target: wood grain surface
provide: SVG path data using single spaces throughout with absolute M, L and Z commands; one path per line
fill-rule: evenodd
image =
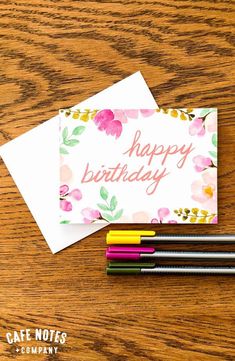
M 235 131 L 234 82 L 235 78 L 234 55 L 234 34 L 235 2 L 224 0 L 171 0 L 167 1 L 141 0 L 132 1 L 124 0 L 109 1 L 69 0 L 0 0 L 1 24 L 0 145 L 54 116 L 59 108 L 71 106 L 140 69 L 160 106 L 219 107 L 220 164 L 219 171 L 219 226 L 154 225 L 147 228 L 162 232 L 178 232 L 235 233 Z M 5 166 L 1 160 L 0 260 L 0 360 L 87 361 L 125 361 L 129 360 L 158 361 L 230 361 L 235 360 L 235 306 L 234 301 L 235 277 L 184 276 L 106 277 L 105 272 L 104 244 L 105 231 L 101 231 L 63 251 L 56 255 L 52 255 Z M 68 333 L 67 343 L 60 347 L 58 354 L 37 356 L 16 354 L 15 348 L 6 342 L 5 332 L 36 327 L 58 329 Z M 235 249 L 231 246 L 225 250 Z

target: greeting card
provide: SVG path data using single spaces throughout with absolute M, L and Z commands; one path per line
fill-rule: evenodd
M 213 108 L 199 109 L 162 109 L 61 109 L 60 114 L 60 153 L 61 157 L 60 172 L 60 223 L 83 223 L 87 224 L 96 223 L 217 223 L 217 110 Z

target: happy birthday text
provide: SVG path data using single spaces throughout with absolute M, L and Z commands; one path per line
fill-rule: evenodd
M 142 134 L 140 130 L 137 130 L 134 136 L 130 147 L 121 154 L 125 155 L 129 158 L 135 157 L 142 158 L 144 164 L 134 171 L 130 171 L 129 167 L 127 163 L 123 164 L 119 162 L 111 167 L 106 167 L 103 165 L 96 171 L 90 169 L 90 162 L 87 163 L 81 181 L 83 183 L 96 182 L 94 183 L 103 182 L 144 182 L 148 181 L 148 185 L 145 192 L 149 195 L 154 194 L 161 180 L 171 173 L 167 170 L 167 162 L 169 158 L 178 155 L 176 162 L 176 167 L 180 169 L 184 166 L 189 154 L 195 149 L 192 143 L 188 144 L 178 145 L 176 144 L 167 146 L 147 143 L 148 144 L 142 144 L 141 138 Z M 154 168 L 154 165 L 157 164 L 157 160 L 160 167 Z M 146 159 L 147 161 L 147 167 L 146 164 Z

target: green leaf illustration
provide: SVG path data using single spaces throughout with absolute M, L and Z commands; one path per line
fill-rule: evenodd
M 117 220 L 121 217 L 123 213 L 123 209 L 121 209 L 114 215 L 113 220 Z
M 100 191 L 100 195 L 103 200 L 107 200 L 108 196 L 108 192 L 106 188 L 105 187 L 101 187 Z
M 213 134 L 212 139 L 212 143 L 216 148 L 217 146 L 217 134 L 215 134 L 217 133 Z
M 67 146 L 73 147 L 77 145 L 78 143 L 79 145 L 79 140 L 75 139 L 70 139 L 72 140 L 68 140 L 64 141 L 64 144 Z
M 110 222 L 112 222 L 114 219 L 112 216 L 106 213 L 103 213 L 102 216 L 107 220 Z
M 105 213 L 101 212 L 102 218 L 109 222 L 111 222 L 117 220 L 121 217 L 123 213 L 123 209 L 121 209 L 114 214 L 113 212 L 116 210 L 118 202 L 116 196 L 113 195 L 109 202 L 109 194 L 108 190 L 104 187 L 102 186 L 100 189 L 100 195 L 103 200 L 105 200 L 106 204 L 102 203 L 98 203 L 97 206 Z
M 66 139 L 67 141 L 68 133 L 68 127 L 65 127 L 63 130 L 62 135 L 64 143 Z
M 98 203 L 97 205 L 101 210 L 106 211 L 110 211 L 109 207 L 107 205 Z
M 68 220 L 64 220 L 59 223 L 61 224 L 69 224 L 71 222 Z
M 110 210 L 113 211 L 116 209 L 117 203 L 117 199 L 114 195 L 111 199 L 110 204 Z
M 65 148 L 61 147 L 60 148 L 60 154 L 69 154 L 69 153 Z
M 200 117 L 204 117 L 205 116 L 209 113 L 210 113 L 211 109 L 212 108 L 203 108 L 200 113 Z
M 209 153 L 212 157 L 216 159 L 217 157 L 217 152 L 213 151 L 209 151 Z
M 74 127 L 72 134 L 73 135 L 80 135 L 84 132 L 85 128 L 85 126 L 79 126 L 75 128 Z
M 200 117 L 204 117 L 210 113 L 211 113 L 217 110 L 216 108 L 203 108 L 200 113 Z

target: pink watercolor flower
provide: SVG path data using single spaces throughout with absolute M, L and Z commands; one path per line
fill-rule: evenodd
M 139 115 L 139 111 L 141 115 L 142 114 L 143 117 L 148 117 L 155 113 L 155 110 L 153 109 L 114 109 L 113 112 L 116 120 L 117 118 L 121 123 L 126 123 L 128 122 L 128 118 L 135 119 L 137 119 Z
M 191 123 L 189 127 L 189 134 L 193 136 L 197 135 L 198 136 L 203 136 L 205 134 L 205 130 L 203 120 L 203 118 L 202 118 L 198 117 L 200 118 L 195 118 Z
M 122 130 L 122 123 L 126 123 L 128 122 L 128 118 L 137 119 L 138 117 L 139 112 L 141 113 L 143 117 L 148 117 L 154 114 L 155 110 L 153 109 L 114 109 L 113 111 L 109 109 L 105 109 L 100 111 L 94 116 L 94 121 L 100 131 L 105 131 L 107 135 L 111 135 L 116 137 L 116 139 L 121 136 Z
M 115 119 L 117 119 L 122 123 L 127 123 L 128 121 L 127 115 L 125 111 L 120 109 L 114 109 L 113 111 Z
M 151 221 L 151 223 L 156 224 L 154 223 L 159 223 L 159 220 L 157 218 L 153 218 Z
M 209 157 L 205 157 L 201 155 L 198 155 L 193 158 L 194 167 L 197 172 L 201 172 L 203 171 L 212 165 L 212 161 Z
M 72 210 L 72 206 L 71 199 L 78 201 L 82 198 L 82 194 L 80 190 L 78 189 L 73 189 L 73 190 L 69 192 L 69 186 L 65 184 L 60 186 L 60 208 L 64 211 L 70 211 Z M 70 199 L 69 201 L 68 198 Z
M 88 208 L 84 208 L 81 212 L 84 218 L 83 217 L 83 222 L 87 224 L 89 224 L 93 222 L 95 220 L 100 218 L 101 216 L 100 212 L 97 210 L 87 207 Z
M 60 181 L 63 182 L 69 182 L 71 180 L 72 176 L 73 176 L 72 171 L 68 165 L 64 164 L 60 166 Z
M 69 189 L 68 185 L 61 185 L 60 188 L 60 195 L 62 196 L 68 193 Z
M 203 205 L 203 208 L 212 212 L 212 213 L 216 213 L 217 209 L 217 170 L 214 168 L 209 168 L 203 172 L 201 176 L 201 179 L 199 180 L 194 181 L 191 186 L 192 195 L 192 199 L 199 203 Z
M 95 115 L 94 120 L 95 124 L 99 127 L 97 128 L 102 131 L 106 129 L 109 122 L 112 122 L 110 121 L 114 120 L 114 113 L 109 109 L 105 109 L 100 111 Z
M 67 212 L 72 211 L 72 206 L 71 202 L 68 201 L 64 199 L 60 200 L 60 207 L 62 210 Z
M 78 201 L 82 199 L 82 194 L 80 190 L 78 189 L 74 189 L 69 193 L 69 197 L 70 196 L 76 200 Z
M 127 117 L 133 119 L 137 119 L 138 117 L 138 109 L 125 109 L 124 111 Z
M 176 223 L 178 222 L 174 220 L 170 220 L 166 222 L 163 220 L 166 218 L 170 215 L 170 210 L 167 208 L 159 208 L 157 214 L 158 212 L 158 218 L 153 218 L 151 221 L 151 223 Z
M 217 113 L 214 111 L 213 111 L 207 115 L 205 121 L 205 127 L 208 132 L 217 132 Z
M 140 113 L 141 113 L 143 117 L 148 117 L 155 113 L 155 109 L 140 109 Z
M 117 119 L 115 119 L 115 116 L 113 112 L 109 109 L 106 109 L 99 111 L 94 118 L 94 121 L 100 131 L 105 131 L 107 135 L 111 135 L 116 137 L 116 139 L 121 135 L 122 131 L 122 123 Z
M 170 210 L 167 208 L 159 208 L 157 214 L 158 212 L 158 215 L 160 222 L 163 221 L 164 218 L 170 215 Z
M 122 124 L 119 120 L 115 120 L 110 122 L 107 124 L 106 130 L 106 134 L 109 135 L 109 134 L 116 137 L 116 139 L 121 135 L 122 131 Z

